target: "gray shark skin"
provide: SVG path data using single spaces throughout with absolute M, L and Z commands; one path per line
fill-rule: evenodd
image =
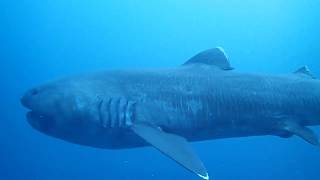
M 320 142 L 316 134 L 306 126 L 315 126 L 320 124 L 320 81 L 313 76 L 306 66 L 293 73 L 285 75 L 262 75 L 236 72 L 231 66 L 222 48 L 213 48 L 196 55 L 180 67 L 169 69 L 110 71 L 71 77 L 49 83 L 30 90 L 22 97 L 21 103 L 31 111 L 27 113 L 27 119 L 31 126 L 41 132 L 54 137 L 78 144 L 100 148 L 115 149 L 140 147 L 151 145 L 187 169 L 204 179 L 209 179 L 206 169 L 187 141 L 199 141 L 224 138 L 271 135 L 283 137 L 288 137 L 295 135 L 314 145 L 319 146 Z

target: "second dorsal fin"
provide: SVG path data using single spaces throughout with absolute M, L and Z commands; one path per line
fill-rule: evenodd
M 185 63 L 182 65 L 188 65 L 198 63 L 215 66 L 218 67 L 223 70 L 231 70 L 233 69 L 231 66 L 227 56 L 224 51 L 221 47 L 217 47 L 215 48 L 214 48 L 201 52 L 190 59 Z
M 316 77 L 315 77 L 307 66 L 304 66 L 294 72 L 295 74 L 303 76 L 309 78 L 316 79 Z

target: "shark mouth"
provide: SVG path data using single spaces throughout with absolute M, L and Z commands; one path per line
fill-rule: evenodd
M 29 111 L 27 114 L 27 118 L 30 119 L 37 119 L 41 120 L 42 119 L 46 119 L 46 116 L 38 113 L 34 111 Z
M 45 115 L 41 114 L 31 110 L 26 115 L 28 123 L 34 128 L 43 131 L 47 131 L 53 127 L 54 123 L 54 119 L 52 117 Z

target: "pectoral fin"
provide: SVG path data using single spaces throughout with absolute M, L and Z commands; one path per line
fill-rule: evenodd
M 318 136 L 310 129 L 306 127 L 302 126 L 299 124 L 295 122 L 290 121 L 286 121 L 284 124 L 283 129 L 300 137 L 311 144 L 318 146 L 320 146 L 320 142 Z
M 196 174 L 203 179 L 208 180 L 209 178 L 208 174 L 202 162 L 193 151 L 186 139 L 182 137 L 177 135 L 164 132 L 159 128 L 144 124 L 134 124 L 131 128 L 136 134 L 152 145 L 164 154 L 175 161 L 180 164 L 187 169 Z

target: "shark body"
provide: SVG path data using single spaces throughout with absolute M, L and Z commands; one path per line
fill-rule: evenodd
M 315 133 L 306 126 L 319 126 L 320 106 L 320 81 L 313 76 L 306 66 L 291 74 L 285 75 L 264 75 L 235 72 L 222 48 L 214 48 L 197 54 L 180 67 L 169 69 L 143 70 L 109 71 L 71 77 L 49 83 L 30 90 L 21 98 L 22 104 L 30 110 L 27 116 L 28 122 L 36 129 L 48 135 L 74 143 L 100 148 L 115 149 L 139 147 L 151 145 L 192 172 L 204 179 L 210 179 L 206 168 L 187 142 L 226 138 L 271 135 L 288 138 L 295 134 L 310 143 L 319 146 L 319 140 Z

